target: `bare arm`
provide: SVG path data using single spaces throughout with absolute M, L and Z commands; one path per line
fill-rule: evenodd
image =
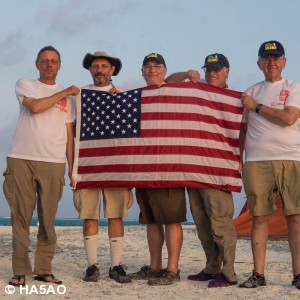
M 285 126 L 290 126 L 294 124 L 297 120 L 299 116 L 299 109 L 295 107 L 291 106 L 286 106 L 283 110 L 279 109 L 276 109 L 263 105 L 259 112 L 260 115 L 264 117 L 271 122 L 278 125 Z M 241 99 L 243 107 L 247 108 L 250 110 L 255 111 L 256 107 L 259 103 L 254 99 L 250 96 L 244 93 L 243 92 Z
M 24 97 L 22 104 L 32 113 L 40 113 L 47 110 L 64 98 L 68 96 L 73 95 L 74 96 L 78 94 L 80 90 L 75 86 L 73 85 L 66 89 L 51 96 L 43 98 L 38 99 L 34 98 Z
M 67 161 L 68 165 L 68 175 L 70 180 L 70 184 L 73 188 L 74 185 L 74 182 L 72 178 L 73 165 L 74 159 L 74 130 L 73 132 L 74 127 L 74 123 L 67 123 L 66 125 L 67 135 L 66 154 Z
M 167 77 L 165 81 L 168 83 L 174 83 L 181 82 L 187 79 L 188 79 L 193 82 L 198 82 L 200 79 L 200 73 L 196 70 L 189 70 L 185 72 L 182 72 L 174 73 Z

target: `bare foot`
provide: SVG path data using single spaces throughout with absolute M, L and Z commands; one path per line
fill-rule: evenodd
M 17 286 L 24 286 L 25 284 L 25 275 L 14 275 L 9 282 L 10 285 Z
M 52 274 L 44 274 L 42 275 L 38 275 L 33 278 L 36 280 L 41 281 L 49 283 L 60 284 L 62 284 L 62 281 L 58 279 Z

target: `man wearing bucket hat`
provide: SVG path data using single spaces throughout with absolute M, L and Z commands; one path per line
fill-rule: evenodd
M 102 190 L 104 209 L 104 217 L 108 219 L 108 232 L 110 244 L 111 262 L 111 267 L 109 270 L 109 277 L 120 283 L 127 283 L 132 280 L 126 275 L 125 268 L 121 263 L 123 244 L 124 229 L 123 224 L 123 217 L 128 217 L 128 209 L 133 203 L 133 198 L 131 190 L 127 188 L 109 188 L 105 189 L 79 189 L 74 192 L 74 203 L 75 207 L 79 213 L 79 217 L 84 220 L 83 231 L 84 243 L 88 264 L 84 281 L 91 281 L 96 282 L 99 278 L 99 273 L 97 253 L 98 227 L 98 222 L 100 215 L 100 199 Z M 93 80 L 93 84 L 88 85 L 82 88 L 108 92 L 113 94 L 120 91 L 112 84 L 111 76 L 116 76 L 120 72 L 122 65 L 121 60 L 106 53 L 98 51 L 93 54 L 87 53 L 83 60 L 83 67 L 90 71 Z
M 185 192 L 184 188 L 136 188 L 136 195 L 140 210 L 140 214 L 139 219 L 140 223 L 147 225 L 147 237 L 150 256 L 150 265 L 142 267 L 139 271 L 128 275 L 133 279 L 138 280 L 148 280 L 148 285 L 170 285 L 180 280 L 180 271 L 178 268 L 179 260 L 183 239 L 183 233 L 181 223 L 186 221 L 186 211 Z M 165 60 L 160 54 L 154 53 L 150 53 L 144 58 L 142 66 L 142 75 L 148 85 L 160 85 L 165 83 L 164 79 L 167 71 Z M 162 250 L 165 239 L 168 255 L 167 268 L 162 268 Z
M 281 43 L 273 40 L 265 42 L 259 47 L 257 65 L 266 79 L 248 88 L 242 96 L 241 99 L 244 110 L 243 120 L 241 132 L 244 134 L 245 164 L 243 168 L 243 180 L 249 208 L 252 219 L 252 226 L 251 237 L 254 266 L 252 275 L 239 286 L 245 288 L 254 288 L 266 285 L 264 273 L 267 239 L 268 241 L 268 216 L 277 209 L 275 205 L 275 196 L 278 191 L 283 203 L 283 210 L 288 226 L 288 239 L 292 257 L 293 285 L 300 289 L 300 187 L 299 183 L 300 171 L 300 138 L 298 122 L 300 107 L 300 83 L 283 78 L 281 74 L 286 65 L 285 50 Z
M 232 193 L 227 191 L 210 188 L 188 188 L 188 193 L 192 215 L 197 228 L 197 232 L 206 256 L 206 267 L 197 274 L 188 276 L 188 280 L 199 281 L 209 281 L 208 288 L 232 286 L 237 283 L 237 277 L 234 270 L 234 265 L 237 237 L 233 219 L 234 209 L 234 205 Z M 229 88 L 227 82 L 230 67 L 228 59 L 223 54 L 217 53 L 213 53 L 206 57 L 203 67 L 205 74 L 205 78 L 200 81 L 210 85 L 221 88 Z M 190 70 L 186 72 L 181 72 L 170 75 L 167 79 L 167 83 L 188 80 L 195 82 L 199 81 L 200 75 L 198 71 L 194 70 Z

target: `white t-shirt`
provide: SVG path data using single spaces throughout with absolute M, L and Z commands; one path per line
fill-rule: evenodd
M 88 85 L 87 85 L 83 87 L 82 88 L 82 89 L 95 90 L 106 92 L 108 92 L 113 88 L 112 84 L 110 84 L 107 86 L 101 87 L 93 85 L 95 84 L 90 84 Z
M 11 151 L 9 157 L 38 161 L 61 163 L 66 162 L 66 146 L 67 138 L 66 123 L 72 123 L 75 117 L 74 108 L 70 99 L 63 99 L 49 109 L 43 112 L 35 114 L 31 113 L 22 103 L 24 97 L 30 97 L 38 99 L 50 96 L 63 90 L 63 87 L 57 84 L 53 85 L 49 85 L 42 83 L 37 79 L 20 79 L 16 84 L 16 95 L 20 103 L 19 117 L 15 133 L 13 139 Z
M 246 161 L 258 161 L 281 160 L 293 160 L 300 161 L 300 136 L 298 126 L 298 122 L 290 126 L 283 126 L 275 124 L 269 121 L 264 117 L 258 114 L 254 111 L 250 111 L 245 108 L 243 118 L 243 122 L 248 122 L 248 127 L 246 136 L 245 147 Z M 273 83 L 265 81 L 260 82 L 248 88 L 245 92 L 246 93 L 254 98 L 257 102 L 276 109 L 284 109 L 285 106 L 292 106 L 300 109 L 300 83 L 282 78 L 281 80 Z

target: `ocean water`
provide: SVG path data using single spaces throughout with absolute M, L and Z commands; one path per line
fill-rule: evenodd
M 55 226 L 82 226 L 83 224 L 83 220 L 77 219 L 73 219 L 59 218 L 55 220 Z M 0 226 L 11 226 L 11 218 L 9 217 L 0 217 Z M 124 219 L 124 226 L 141 226 L 141 224 L 137 221 L 139 220 L 134 220 Z M 107 219 L 100 219 L 99 222 L 99 226 L 108 226 L 108 222 Z M 36 216 L 32 218 L 31 226 L 37 226 L 38 222 Z M 191 221 L 189 221 L 182 223 L 185 225 L 192 225 L 195 223 Z

